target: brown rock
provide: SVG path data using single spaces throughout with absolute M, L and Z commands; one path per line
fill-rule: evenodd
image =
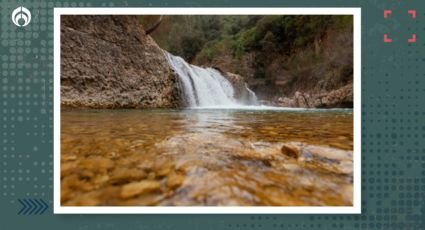
M 215 67 L 218 71 L 220 71 L 223 76 L 232 84 L 234 91 L 234 98 L 241 102 L 245 104 L 254 104 L 258 103 L 256 97 L 249 92 L 247 88 L 248 86 L 244 78 L 240 75 L 229 72 L 225 72 L 220 69 L 221 68 Z
M 76 16 L 66 15 L 61 17 L 61 105 L 67 107 L 110 108 L 163 108 L 178 107 L 180 102 L 177 76 L 173 72 L 166 61 L 163 51 L 150 36 L 146 35 L 138 16 L 114 16 L 106 15 L 86 16 L 80 15 Z
M 89 193 L 85 195 L 83 195 L 71 201 L 64 203 L 65 206 L 98 206 L 100 203 L 99 198 L 98 200 L 95 193 Z
M 113 161 L 107 158 L 102 157 L 98 156 L 93 156 L 95 157 L 90 157 L 81 161 L 78 167 L 96 172 L 107 170 L 113 167 Z
M 224 72 L 219 69 L 218 69 L 222 74 L 223 76 L 227 78 L 227 80 L 231 83 L 234 88 L 235 92 L 234 93 L 235 98 L 239 98 L 242 97 L 245 89 L 245 81 L 243 77 L 237 74 L 232 73 L 228 72 Z
M 283 154 L 289 157 L 298 159 L 298 158 L 301 154 L 300 148 L 293 144 L 287 143 L 282 146 L 281 151 Z
M 124 185 L 121 191 L 120 196 L 122 198 L 128 198 L 141 194 L 154 191 L 159 190 L 161 184 L 157 181 L 149 180 L 143 180 L 145 181 L 135 182 Z
M 167 186 L 170 188 L 174 188 L 178 187 L 182 185 L 186 177 L 180 174 L 174 173 L 170 173 L 167 180 Z
M 111 181 L 109 181 L 113 184 L 123 184 L 132 181 L 144 179 L 147 177 L 147 173 L 143 170 L 134 168 L 130 169 L 131 168 L 117 168 L 112 171 L 111 176 Z
M 353 108 L 353 85 L 354 84 L 350 83 L 338 89 L 318 94 L 313 94 L 296 91 L 293 97 L 282 97 L 278 98 L 275 104 L 279 106 L 290 107 L 313 108 Z
M 60 166 L 61 174 L 62 175 L 68 175 L 75 171 L 77 168 L 77 163 L 73 161 L 71 162 L 61 162 L 61 168 Z

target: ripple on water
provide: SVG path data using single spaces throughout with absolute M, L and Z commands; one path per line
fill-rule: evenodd
M 285 206 L 290 205 L 306 205 L 310 206 L 329 205 L 352 205 L 353 187 L 353 122 L 351 110 L 319 111 L 227 110 L 199 109 L 197 110 L 182 110 L 70 111 L 62 111 L 61 126 L 61 197 L 62 205 L 263 205 Z

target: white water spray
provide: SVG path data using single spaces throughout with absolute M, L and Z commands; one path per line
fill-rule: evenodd
M 182 86 L 185 98 L 190 107 L 237 107 L 245 105 L 258 105 L 256 94 L 246 86 L 246 88 L 248 99 L 243 102 L 239 101 L 234 98 L 234 90 L 232 85 L 218 70 L 211 68 L 203 68 L 187 63 L 183 58 L 169 54 L 168 52 L 165 52 L 166 57 L 170 65 L 178 75 Z

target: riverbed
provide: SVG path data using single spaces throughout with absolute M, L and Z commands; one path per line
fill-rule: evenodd
M 247 206 L 351 206 L 353 199 L 353 113 L 351 109 L 313 110 L 301 109 L 213 109 L 156 110 L 61 110 L 61 205 L 70 206 Z

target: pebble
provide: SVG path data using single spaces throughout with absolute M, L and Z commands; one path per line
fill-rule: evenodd
M 174 188 L 178 187 L 182 185 L 186 177 L 180 174 L 174 173 L 170 173 L 167 180 L 167 186 L 170 188 Z
M 299 159 L 297 158 L 301 155 L 299 147 L 296 146 L 292 144 L 284 144 L 281 149 L 281 152 L 285 155 L 289 157 Z
M 128 198 L 133 197 L 140 194 L 154 191 L 158 190 L 160 188 L 160 184 L 158 181 L 148 180 L 143 180 L 145 181 L 135 182 L 124 185 L 121 191 L 120 196 L 122 198 Z
M 86 169 L 95 171 L 99 171 L 106 170 L 112 168 L 114 164 L 113 161 L 107 158 L 96 156 L 94 157 L 90 157 L 81 161 L 79 167 L 83 169 Z

